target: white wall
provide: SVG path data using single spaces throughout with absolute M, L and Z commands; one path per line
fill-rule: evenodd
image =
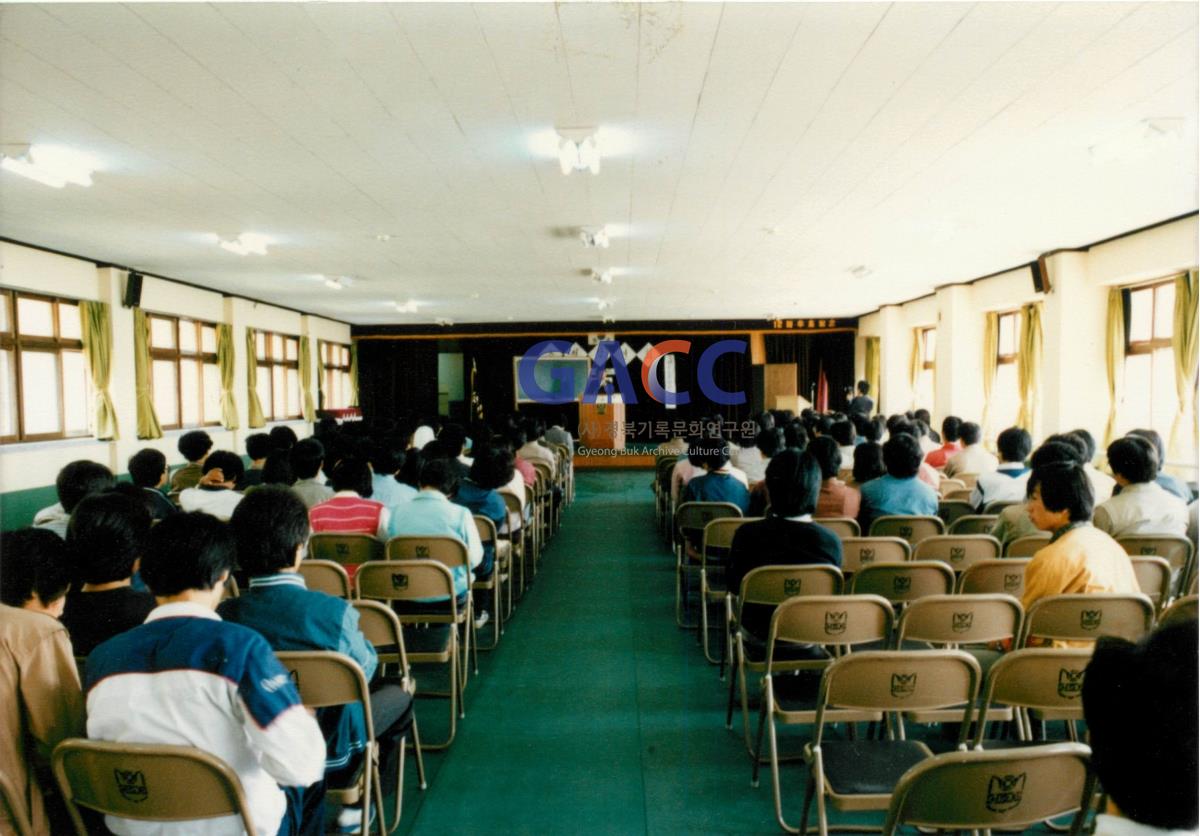
M 59 468 L 71 461 L 88 458 L 105 464 L 118 473 L 125 471 L 128 457 L 146 446 L 162 450 L 172 465 L 184 462 L 175 446 L 183 430 L 165 431 L 163 439 L 137 440 L 133 350 L 133 311 L 120 306 L 126 274 L 114 268 L 98 268 L 94 263 L 0 241 L 0 287 L 32 291 L 67 298 L 109 302 L 113 328 L 114 352 L 110 391 L 120 426 L 120 440 L 104 442 L 81 439 L 0 446 L 0 493 L 50 485 Z M 243 453 L 244 438 L 248 435 L 245 329 L 251 327 L 345 343 L 351 342 L 348 325 L 202 289 L 147 275 L 142 288 L 142 308 L 151 312 L 232 324 L 235 353 L 235 395 L 239 416 L 239 429 L 205 428 L 214 439 L 214 448 Z M 304 421 L 286 422 L 302 437 L 312 430 Z M 312 370 L 312 388 L 316 392 L 316 362 Z

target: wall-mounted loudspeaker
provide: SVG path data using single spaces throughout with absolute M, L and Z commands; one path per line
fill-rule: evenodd
M 127 276 L 123 301 L 123 306 L 127 308 L 132 308 L 140 305 L 143 280 L 143 275 L 134 271 L 130 271 Z
M 1048 268 L 1045 255 L 1040 255 L 1036 261 L 1030 263 L 1030 268 L 1035 292 L 1044 293 L 1048 294 L 1053 291 L 1050 281 Z

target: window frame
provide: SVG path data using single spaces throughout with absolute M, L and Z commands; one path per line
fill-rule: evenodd
M 335 390 L 334 383 L 334 374 L 345 374 L 340 390 L 348 401 L 348 395 L 349 375 L 351 370 L 350 345 L 332 341 L 320 341 L 321 361 L 324 378 L 321 382 L 321 401 L 320 408 L 324 410 L 348 408 L 346 405 L 330 406 L 328 402 L 331 393 Z M 344 364 L 329 362 L 334 349 L 338 350 L 344 360 Z
M 1120 288 L 1124 295 L 1124 310 L 1125 340 L 1123 362 L 1123 386 L 1120 395 L 1121 408 L 1119 414 L 1122 424 L 1150 427 L 1160 432 L 1166 438 L 1169 426 L 1156 423 L 1157 405 L 1156 401 L 1157 381 L 1156 365 L 1159 353 L 1166 351 L 1173 381 L 1167 384 L 1167 392 L 1173 408 L 1177 395 L 1173 379 L 1175 359 L 1172 345 L 1174 326 L 1173 315 L 1166 320 L 1171 323 L 1171 333 L 1166 336 L 1158 336 L 1155 330 L 1159 319 L 1159 289 L 1174 285 L 1175 276 L 1168 276 Z M 1129 359 L 1138 356 L 1149 356 L 1149 414 L 1130 421 Z M 1149 293 L 1150 303 L 1148 311 L 1150 338 L 1142 340 L 1131 340 L 1133 328 L 1133 295 L 1140 293 Z M 1193 390 L 1199 384 L 1193 380 Z
M 299 358 L 300 336 L 260 329 L 256 329 L 256 366 L 258 370 L 266 369 L 267 385 L 265 393 L 259 391 L 259 397 L 265 421 L 274 423 L 303 420 L 303 382 L 300 375 Z M 287 371 L 293 368 L 296 372 L 298 388 L 297 392 L 298 410 L 295 414 L 275 415 L 274 408 L 274 375 L 273 370 L 276 366 L 283 368 L 284 382 L 284 411 L 287 412 L 287 394 L 286 387 Z M 280 359 L 273 357 L 273 342 L 275 337 L 280 337 L 283 355 Z M 295 343 L 295 359 L 291 360 L 286 359 L 289 340 Z M 262 338 L 263 353 L 258 353 L 258 340 Z M 258 391 L 258 381 L 254 380 L 255 391 Z
M 217 323 L 177 315 L 146 311 L 147 323 L 150 328 L 150 334 L 147 341 L 150 355 L 149 371 L 152 399 L 155 391 L 154 369 L 155 361 L 172 361 L 175 368 L 175 396 L 177 423 L 159 423 L 162 430 L 183 430 L 196 428 L 221 426 L 220 420 L 204 421 L 205 388 L 203 366 L 211 364 L 219 368 L 215 342 L 213 352 L 203 351 L 203 328 L 212 328 L 216 337 Z M 199 389 L 198 401 L 201 419 L 199 423 L 184 423 L 182 366 L 185 361 L 200 363 L 201 371 L 198 377 Z M 172 325 L 174 348 L 154 347 L 153 342 L 153 320 L 166 321 Z M 196 335 L 194 351 L 183 351 L 180 336 L 185 323 L 193 327 Z
M 86 429 L 78 432 L 68 432 L 66 425 L 66 395 L 63 372 L 63 355 L 68 352 L 83 354 L 82 327 L 80 340 L 61 336 L 61 306 L 66 305 L 79 309 L 81 300 L 49 295 L 42 293 L 21 291 L 14 288 L 0 288 L 0 299 L 8 308 L 8 329 L 0 332 L 0 350 L 11 350 L 14 358 L 13 375 L 16 390 L 15 415 L 16 434 L 0 436 L 0 443 L 8 444 L 84 438 L 92 437 L 91 418 Z M 26 350 L 36 353 L 48 353 L 56 355 L 59 372 L 56 379 L 59 432 L 29 434 L 25 432 L 25 393 L 21 355 Z M 52 336 L 24 335 L 20 333 L 19 299 L 25 299 L 51 303 Z M 90 369 L 86 374 L 90 390 L 91 378 Z
M 1144 284 L 1122 288 L 1129 293 L 1130 303 L 1130 326 L 1132 326 L 1132 298 L 1135 293 L 1150 293 L 1150 323 L 1151 339 L 1134 341 L 1126 333 L 1125 346 L 1125 355 L 1152 354 L 1157 350 L 1162 348 L 1171 347 L 1173 335 L 1165 337 L 1157 337 L 1154 330 L 1158 320 L 1159 288 L 1174 284 L 1174 278 L 1167 278 Z
M 1017 363 L 1020 350 L 1020 340 L 1021 312 L 1019 308 L 1012 310 L 997 312 L 997 349 L 996 360 L 997 366 Z M 1005 354 L 1001 348 L 999 336 L 1002 329 L 1002 323 L 1007 318 L 1011 318 L 1013 325 L 1013 353 Z

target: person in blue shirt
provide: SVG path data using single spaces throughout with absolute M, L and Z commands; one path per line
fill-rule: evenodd
M 400 504 L 414 498 L 418 489 L 400 481 L 400 473 L 404 460 L 404 451 L 389 440 L 372 445 L 370 463 L 373 471 L 371 498 L 382 503 L 389 510 Z
M 701 445 L 701 467 L 706 471 L 704 475 L 693 478 L 688 483 L 683 494 L 683 502 L 728 502 L 738 506 L 743 514 L 747 514 L 750 506 L 750 494 L 747 486 L 738 476 L 730 465 L 730 453 L 728 443 L 720 438 L 704 439 Z
M 918 440 L 907 433 L 895 433 L 883 446 L 884 463 L 887 470 L 886 474 L 867 482 L 860 487 L 861 499 L 859 521 L 863 532 L 869 532 L 872 522 L 881 516 L 894 515 L 937 515 L 939 498 L 937 492 L 917 478 L 923 456 Z
M 513 454 L 505 448 L 489 443 L 478 445 L 472 450 L 475 454 L 468 477 L 460 482 L 453 501 L 469 510 L 472 514 L 487 517 L 495 524 L 498 533 L 507 520 L 506 505 L 497 491 L 509 484 L 515 471 Z M 474 578 L 479 581 L 486 581 L 492 576 L 495 564 L 495 543 L 486 543 L 483 547 L 483 557 L 480 565 L 474 569 Z M 476 604 L 479 609 L 478 619 L 485 624 L 488 618 L 488 607 L 490 602 L 481 600 Z

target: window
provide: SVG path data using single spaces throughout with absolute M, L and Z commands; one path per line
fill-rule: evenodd
M 221 419 L 220 396 L 221 388 L 216 349 L 216 326 L 211 323 L 157 314 L 148 314 L 150 329 L 151 383 L 155 411 L 162 429 L 175 429 L 219 424 Z
M 0 289 L 0 440 L 8 442 L 44 440 L 85 436 L 91 432 L 93 398 L 90 377 L 83 353 L 79 304 L 73 301 Z
M 1021 321 L 1020 311 L 1011 311 L 998 314 L 997 367 L 992 389 L 989 416 L 990 425 L 998 432 L 1015 425 L 1020 409 L 1020 396 L 1017 369 L 1017 359 L 1020 343 Z
M 921 369 L 918 376 L 914 396 L 914 403 L 917 408 L 934 409 L 934 378 L 936 347 L 936 328 L 930 327 L 921 329 L 919 338 L 920 342 Z
M 323 395 L 321 407 L 325 409 L 348 408 L 350 396 L 350 347 L 335 343 L 321 342 L 321 358 L 324 368 L 324 379 L 322 383 Z
M 1175 361 L 1172 347 L 1175 288 L 1173 279 L 1151 285 L 1129 289 L 1127 293 L 1127 345 L 1124 372 L 1123 406 L 1120 411 L 1122 423 L 1126 429 L 1153 428 L 1167 439 L 1178 407 L 1175 379 Z
M 299 366 L 299 338 L 259 330 L 256 334 L 256 351 L 258 366 L 256 387 L 266 421 L 276 421 L 302 418 Z

